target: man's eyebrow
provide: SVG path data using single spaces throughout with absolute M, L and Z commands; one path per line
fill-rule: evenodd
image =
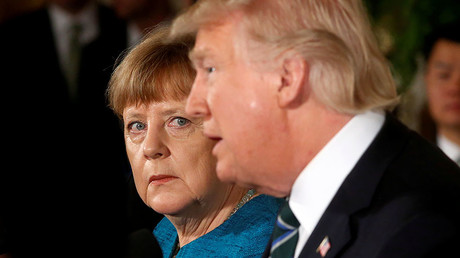
M 205 48 L 206 49 L 202 49 L 196 50 L 198 49 L 192 49 L 189 53 L 189 59 L 193 62 L 199 61 L 203 60 L 206 56 L 209 56 L 209 49 Z
M 449 69 L 453 66 L 451 64 L 440 61 L 435 61 L 433 65 L 435 68 L 440 69 Z

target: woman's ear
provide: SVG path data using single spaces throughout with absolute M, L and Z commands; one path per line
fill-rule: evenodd
M 299 55 L 295 55 L 284 60 L 281 72 L 281 80 L 280 84 L 278 88 L 278 100 L 279 106 L 283 108 L 290 107 L 295 107 L 301 104 L 305 101 L 308 96 L 310 91 L 309 78 L 309 66 L 305 59 Z

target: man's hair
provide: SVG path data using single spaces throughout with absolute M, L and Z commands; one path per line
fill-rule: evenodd
M 444 24 L 436 28 L 425 38 L 425 42 L 423 48 L 423 54 L 426 60 L 428 60 L 430 56 L 434 46 L 438 41 L 442 39 L 446 40 L 460 44 L 460 35 L 459 31 L 460 25 L 460 20 Z
M 316 97 L 325 105 L 339 112 L 353 114 L 359 113 L 373 109 L 390 109 L 394 107 L 398 100 L 396 89 L 387 61 L 379 50 L 369 22 L 365 8 L 360 0 L 201 0 L 174 21 L 171 34 L 172 37 L 187 34 L 195 34 L 201 26 L 218 24 L 227 17 L 237 13 L 242 13 L 242 19 L 241 23 L 243 30 L 252 42 L 258 43 L 256 47 L 248 49 L 252 60 L 267 59 L 271 60 L 291 54 L 301 54 L 310 66 L 309 82 Z
M 138 45 L 131 50 L 123 59 L 114 72 L 109 83 L 109 87 L 107 93 L 109 101 L 109 105 L 121 119 L 124 108 L 131 105 L 147 104 L 151 102 L 158 102 L 172 100 L 180 101 L 185 99 L 188 95 L 191 89 L 195 75 L 195 72 L 188 57 L 188 53 L 193 45 L 193 38 L 188 37 L 176 38 L 175 40 L 166 42 L 169 32 L 168 28 L 163 26 L 155 29 Z

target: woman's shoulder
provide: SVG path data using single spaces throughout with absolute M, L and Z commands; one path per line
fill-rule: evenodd
M 234 228 L 232 231 L 238 230 L 238 227 L 241 227 L 241 235 L 253 236 L 258 234 L 266 236 L 266 235 L 270 236 L 281 204 L 283 199 L 276 198 L 266 195 L 260 195 L 253 198 L 236 212 L 228 221 L 228 226 Z
M 162 250 L 164 258 L 165 257 L 169 257 L 170 253 L 173 249 L 176 242 L 177 236 L 177 232 L 172 224 L 165 216 L 157 225 L 154 230 L 153 233 L 160 246 Z
M 284 200 L 284 199 L 272 197 L 272 196 L 271 196 L 263 194 L 257 196 L 252 199 L 245 205 L 240 209 L 245 213 L 249 213 L 250 214 L 262 212 L 262 213 L 273 214 L 277 214 L 281 205 Z
M 189 250 L 181 250 L 192 253 L 200 251 L 215 256 L 236 257 L 260 257 L 263 253 L 271 235 L 276 219 L 277 214 L 282 200 L 266 195 L 258 195 L 244 205 L 234 214 L 230 218 L 217 228 L 204 236 L 194 241 L 192 245 L 188 244 Z
M 263 253 L 270 238 L 276 219 L 279 208 L 283 200 L 265 195 L 259 195 L 250 200 L 232 215 L 229 219 L 212 231 L 205 235 L 195 240 L 181 248 L 178 257 L 203 256 L 204 253 L 207 257 L 260 257 Z M 155 236 L 162 247 L 163 251 L 173 249 L 177 236 L 174 226 L 168 219 L 164 218 L 157 226 L 154 231 Z M 169 252 L 163 252 L 164 255 L 169 256 Z

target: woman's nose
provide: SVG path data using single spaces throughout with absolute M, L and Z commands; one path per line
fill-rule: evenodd
M 147 133 L 146 137 L 144 140 L 143 152 L 145 157 L 148 159 L 159 159 L 168 157 L 170 155 L 170 151 L 165 142 L 161 133 L 154 130 L 149 129 Z

